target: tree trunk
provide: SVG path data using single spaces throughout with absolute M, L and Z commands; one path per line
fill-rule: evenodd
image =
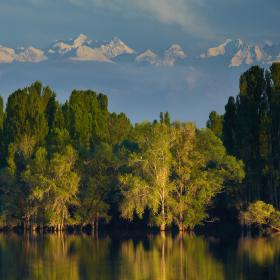
M 99 227 L 99 219 L 97 216 L 96 221 L 96 225 L 95 232 L 98 233 Z
M 164 198 L 162 200 L 161 210 L 162 222 L 160 226 L 160 231 L 165 231 L 166 226 L 165 219 L 165 203 Z M 164 190 L 163 192 L 163 197 L 164 197 Z
M 186 230 L 185 225 L 184 226 L 183 222 L 180 222 L 178 227 L 180 232 L 182 232 Z
M 166 224 L 164 223 L 163 222 L 160 226 L 160 231 L 165 231 L 166 227 Z
M 161 256 L 161 279 L 164 280 L 166 279 L 166 270 L 165 253 L 165 245 L 166 239 L 165 234 L 166 233 L 162 232 L 161 237 L 162 237 L 162 241 Z
M 32 232 L 36 232 L 37 226 L 36 224 L 32 224 Z

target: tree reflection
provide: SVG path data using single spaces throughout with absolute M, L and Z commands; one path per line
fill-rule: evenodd
M 168 235 L 150 236 L 148 249 L 145 249 L 142 241 L 135 244 L 130 240 L 122 243 L 121 251 L 121 255 L 126 259 L 127 267 L 130 267 L 129 274 L 123 272 L 120 279 L 133 279 L 137 280 L 146 279 L 179 280 L 188 279 L 206 279 L 204 280 L 213 279 L 224 279 L 222 262 L 221 263 L 214 259 L 208 249 L 207 242 L 202 238 L 188 235 L 184 236 L 177 236 L 175 239 Z
M 280 249 L 280 237 L 276 237 L 272 238 L 256 238 L 258 239 L 246 238 L 242 239 L 239 244 L 239 252 L 240 256 L 245 257 L 249 257 L 250 261 L 262 266 L 265 266 L 273 264 L 277 259 L 279 257 Z
M 237 247 L 227 247 L 222 243 L 210 241 L 202 237 L 180 234 L 175 237 L 165 233 L 157 235 L 150 235 L 140 238 L 121 239 L 117 237 L 103 237 L 99 239 L 92 236 L 55 234 L 47 235 L 0 235 L 0 279 L 10 280 L 15 279 L 77 280 L 84 279 L 111 280 L 186 280 L 255 279 L 280 279 L 279 267 L 280 243 L 280 237 L 274 238 L 260 238 L 256 239 L 246 238 L 240 240 Z

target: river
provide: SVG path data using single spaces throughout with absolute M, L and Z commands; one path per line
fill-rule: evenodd
M 135 236 L 106 235 L 97 237 L 86 235 L 52 234 L 21 235 L 12 233 L 8 234 L 0 234 L 0 279 L 10 280 L 15 279 L 26 280 L 40 279 L 65 280 L 92 279 L 101 280 L 208 280 L 250 279 L 254 280 L 263 279 L 267 280 L 274 279 L 280 279 L 280 237 L 266 238 L 242 238 L 237 240 L 231 239 L 206 238 L 202 236 L 186 235 L 156 234 Z

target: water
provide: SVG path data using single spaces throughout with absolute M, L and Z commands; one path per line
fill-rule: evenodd
M 47 235 L 25 236 L 13 234 L 0 234 L 0 279 L 10 280 L 15 279 L 32 279 L 72 280 L 76 279 L 115 280 L 208 280 L 232 279 L 237 280 L 250 279 L 254 280 L 263 279 L 267 280 L 274 279 L 280 279 L 280 238 L 245 238 L 238 240 L 207 239 L 203 237 L 193 236 L 150 235 L 136 238 L 122 238 L 118 236 L 108 236 L 96 238 L 84 235 Z

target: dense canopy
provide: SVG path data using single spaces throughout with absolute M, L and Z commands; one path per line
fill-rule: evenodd
M 0 179 L 0 227 L 15 227 L 31 230 L 45 229 L 52 230 L 59 230 L 71 227 L 83 228 L 89 226 L 97 230 L 100 222 L 115 225 L 132 222 L 137 223 L 142 219 L 142 226 L 158 226 L 162 231 L 168 226 L 175 225 L 181 230 L 191 230 L 207 219 L 209 206 L 213 206 L 213 200 L 216 195 L 234 184 L 240 184 L 244 176 L 243 163 L 227 153 L 221 140 L 209 129 L 197 129 L 193 123 L 171 122 L 168 112 L 160 114 L 159 120 L 132 125 L 129 119 L 122 113 L 118 114 L 109 112 L 107 96 L 90 90 L 82 91 L 74 90 L 64 104 L 59 103 L 54 92 L 48 87 L 44 87 L 39 81 L 30 86 L 10 94 L 5 109 L 1 98 L 0 109 L 1 162 Z

